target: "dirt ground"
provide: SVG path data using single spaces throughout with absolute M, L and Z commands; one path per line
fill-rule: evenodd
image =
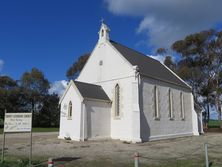
M 167 162 L 171 160 L 180 159 L 188 160 L 193 159 L 204 159 L 204 143 L 208 143 L 208 149 L 209 159 L 218 163 L 222 163 L 220 161 L 222 153 L 222 133 L 206 133 L 200 136 L 186 137 L 156 141 L 134 144 L 129 143 L 117 140 L 103 140 L 93 141 L 79 142 L 63 140 L 57 139 L 58 133 L 53 132 L 49 133 L 33 133 L 33 158 L 39 157 L 46 161 L 48 157 L 51 157 L 58 160 L 67 161 L 67 165 L 72 161 L 77 161 L 84 162 L 104 159 L 110 161 L 118 163 L 133 163 L 133 156 L 135 152 L 139 152 L 141 156 L 140 161 L 145 164 L 150 164 L 163 163 Z M 6 144 L 5 148 L 6 156 L 21 156 L 28 157 L 29 153 L 29 140 L 30 142 L 29 134 L 23 134 L 6 134 Z M 3 135 L 0 135 L 0 145 L 2 148 L 3 139 Z

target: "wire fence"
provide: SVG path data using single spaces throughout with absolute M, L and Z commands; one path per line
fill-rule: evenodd
M 209 143 L 205 144 L 201 144 L 197 147 L 192 149 L 188 152 L 182 153 L 182 155 L 177 156 L 169 158 L 162 158 L 147 156 L 144 154 L 139 154 L 139 152 L 136 152 L 134 156 L 134 163 L 132 160 L 132 167 L 143 167 L 148 165 L 146 164 L 148 164 L 153 167 L 204 167 L 221 167 L 222 165 L 222 159 L 220 158 L 222 154 L 219 150 L 218 152 L 217 149 L 222 147 L 222 144 L 218 144 Z M 65 167 L 67 162 L 63 162 L 57 159 L 53 162 L 53 166 L 49 166 L 52 167 Z M 46 162 L 42 162 L 42 163 L 35 165 L 32 166 L 35 167 L 41 167 L 41 165 L 45 165 L 48 163 Z
M 177 156 L 170 158 L 164 158 L 146 157 L 148 156 L 142 154 L 139 156 L 139 160 L 142 167 L 142 164 L 146 164 L 148 160 L 150 165 L 151 164 L 153 163 L 153 166 L 160 166 L 182 167 L 204 167 L 202 166 L 209 167 L 222 167 L 222 157 L 221 159 L 222 154 L 221 151 L 216 151 L 219 149 L 217 148 L 222 148 L 222 143 L 220 144 L 206 143 L 203 145 L 201 145 L 191 150 L 188 150 L 190 151 L 182 154 L 184 155 Z M 136 167 L 140 167 L 140 164 L 139 166 L 137 165 L 134 166 Z M 135 158 L 134 160 L 136 161 L 137 159 Z
M 206 143 L 205 145 L 201 144 L 197 147 L 192 149 L 188 152 L 182 153 L 182 155 L 177 156 L 169 158 L 162 158 L 147 156 L 144 154 L 140 154 L 139 151 L 135 153 L 134 157 L 134 161 L 132 161 L 132 167 L 144 167 L 148 165 L 148 166 L 157 167 L 222 167 L 222 158 L 220 158 L 222 154 L 221 152 L 216 150 L 222 147 L 222 144 L 220 144 Z M 50 159 L 47 161 L 42 162 L 38 164 L 32 165 L 32 167 L 61 167 L 65 167 L 67 162 L 62 159 L 52 159 L 52 163 L 48 161 L 52 158 L 48 158 Z
M 127 161 L 131 161 L 131 167 L 150 167 L 183 167 L 222 167 L 222 151 L 221 153 L 222 148 L 222 144 L 209 143 L 201 144 L 197 147 L 183 152 L 178 155 L 177 156 L 175 152 L 175 156 L 168 156 L 160 158 L 158 157 L 161 157 L 155 154 L 152 156 L 148 156 L 142 151 L 138 150 L 138 154 L 136 154 L 128 159 Z M 64 157 L 62 158 L 49 158 L 49 160 L 45 160 L 41 162 L 37 163 L 33 163 L 31 167 L 65 167 L 70 162 L 76 160 L 81 158 L 78 158 Z M 52 161 L 53 162 L 48 161 L 51 159 Z

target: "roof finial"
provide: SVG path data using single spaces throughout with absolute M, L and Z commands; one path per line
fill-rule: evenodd
M 108 26 L 104 23 L 104 19 L 102 17 L 101 21 L 101 25 L 99 33 L 99 41 L 102 42 L 109 41 L 109 34 L 110 30 Z
M 104 22 L 104 18 L 100 18 L 102 19 L 100 20 L 102 24 L 106 23 Z

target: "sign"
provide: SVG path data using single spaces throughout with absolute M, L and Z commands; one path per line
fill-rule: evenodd
M 4 132 L 31 132 L 32 126 L 32 113 L 5 113 L 4 128 Z

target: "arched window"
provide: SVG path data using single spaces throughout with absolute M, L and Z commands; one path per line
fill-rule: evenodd
M 154 117 L 155 119 L 159 119 L 160 116 L 159 111 L 159 101 L 158 90 L 157 86 L 154 86 L 154 108 L 155 106 L 154 113 Z
M 180 98 L 181 106 L 180 104 L 181 108 L 181 119 L 184 120 L 185 119 L 185 115 L 184 104 L 184 97 L 182 91 L 180 94 Z
M 120 115 L 120 88 L 118 84 L 116 84 L 115 89 L 115 117 L 119 117 Z
M 68 119 L 72 119 L 72 102 L 70 100 L 68 108 Z
M 174 118 L 173 111 L 173 100 L 172 102 L 173 98 L 172 92 L 169 88 L 169 118 L 172 120 Z

